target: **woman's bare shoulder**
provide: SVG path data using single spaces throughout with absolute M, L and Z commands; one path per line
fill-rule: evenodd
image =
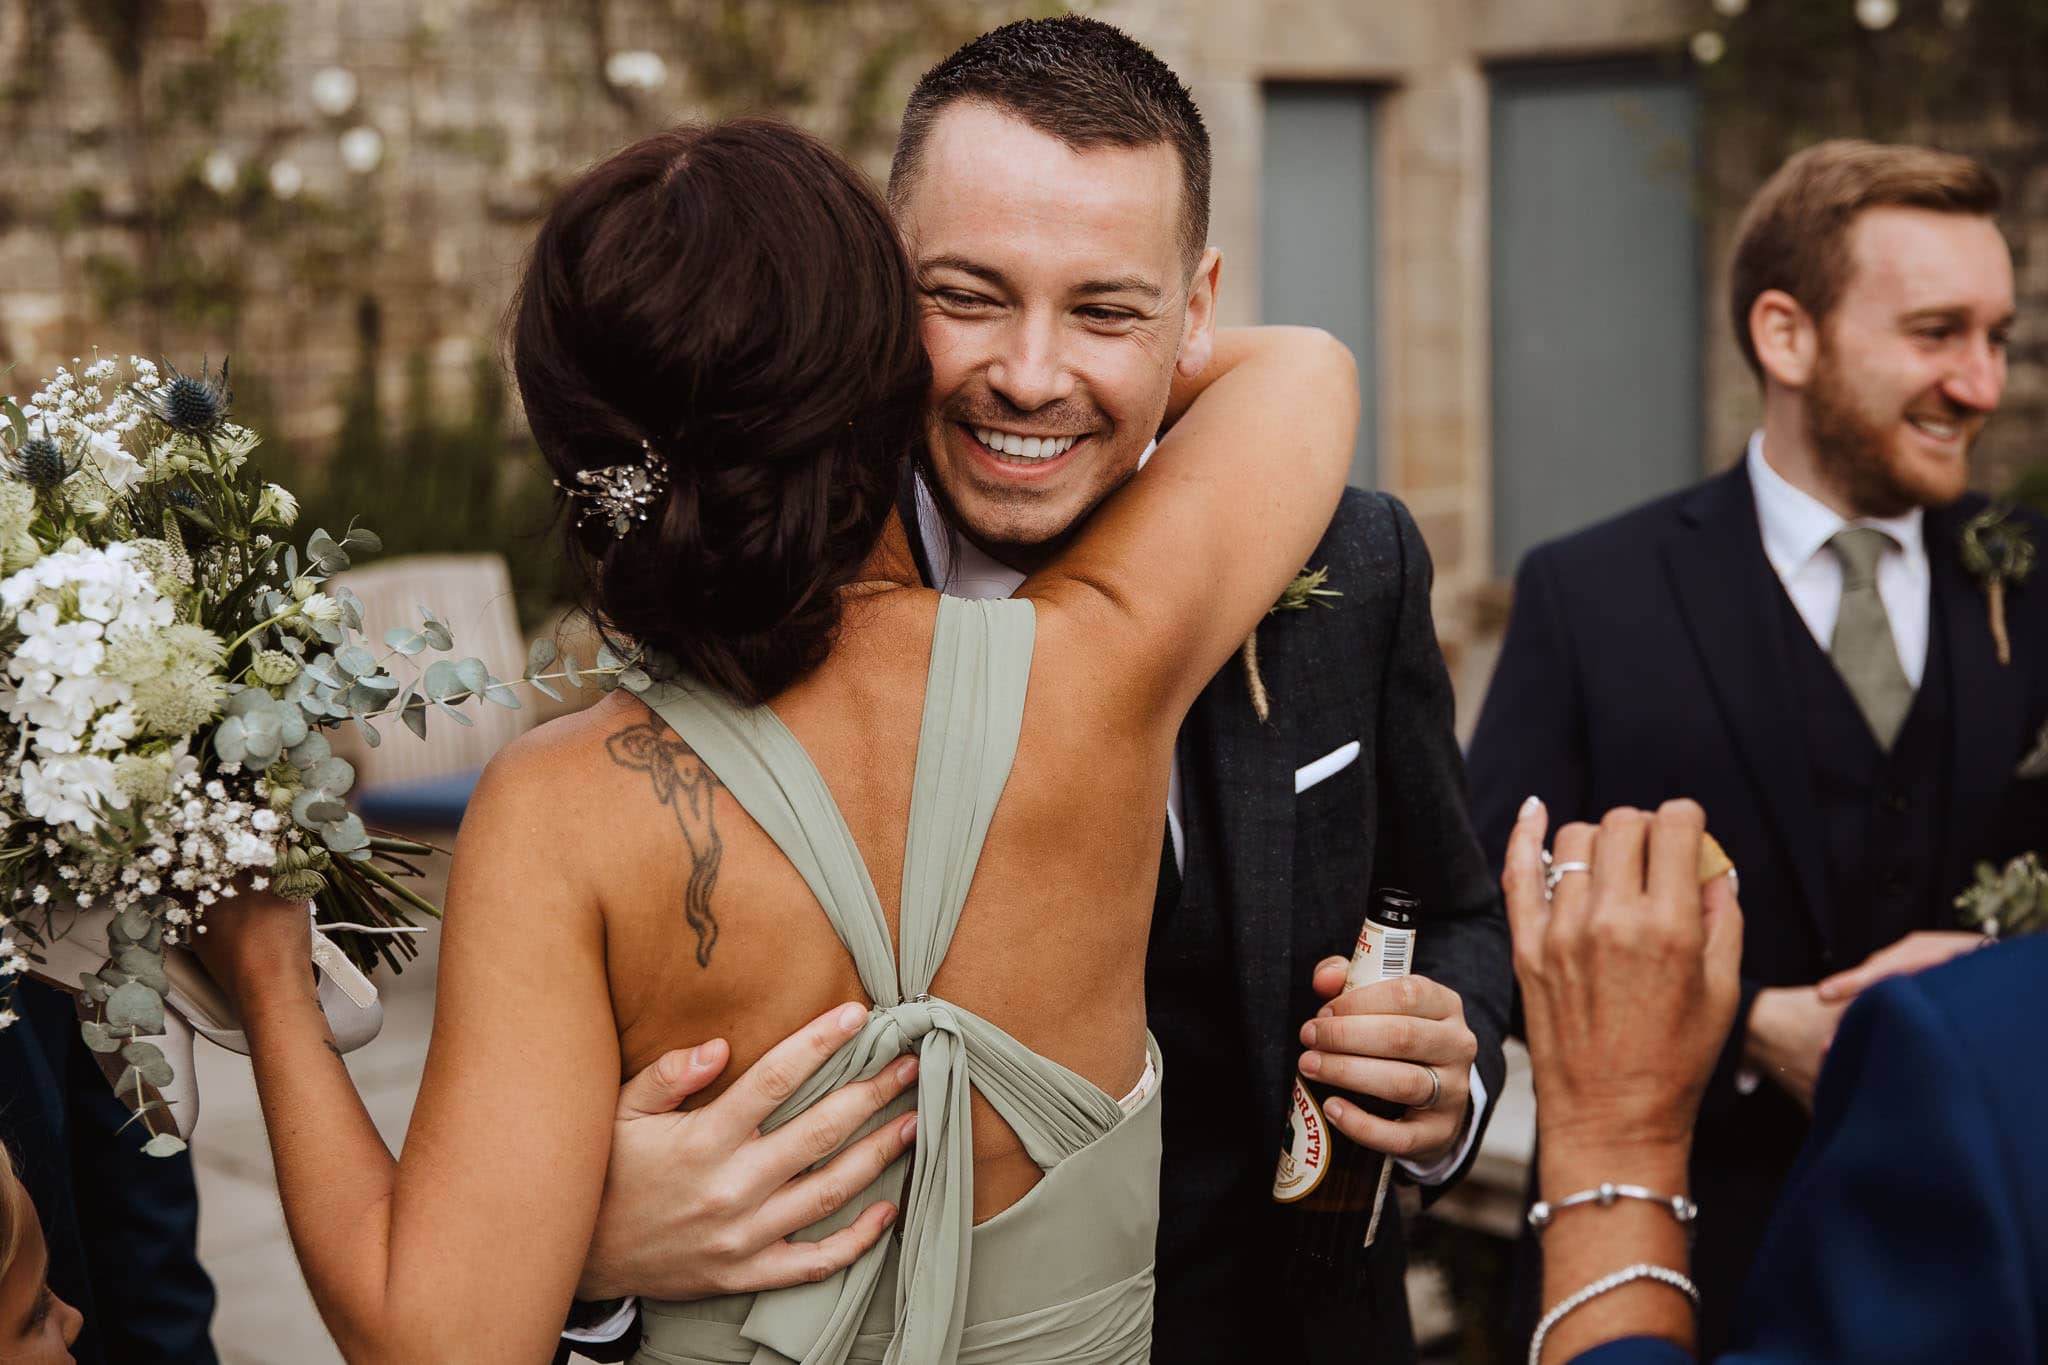
M 621 689 L 580 711 L 542 724 L 503 747 L 485 767 L 464 818 L 463 840 L 518 841 L 529 855 L 570 858 L 591 846 L 590 830 L 603 827 L 606 844 L 616 851 L 618 838 L 632 835 L 632 795 L 648 791 L 647 767 L 666 746 L 682 743 L 639 699 Z

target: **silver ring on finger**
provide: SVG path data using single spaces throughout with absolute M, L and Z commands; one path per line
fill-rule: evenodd
M 1545 874 L 1545 887 L 1546 895 L 1553 894 L 1558 883 L 1567 875 L 1573 873 L 1590 873 L 1591 867 L 1589 863 L 1584 861 L 1569 861 L 1552 864 Z
M 1442 1094 L 1442 1087 L 1440 1075 L 1435 1068 L 1426 1064 L 1416 1063 L 1428 1074 L 1432 1088 L 1427 1100 L 1410 1108 L 1419 1111 L 1433 1109 L 1440 1101 Z

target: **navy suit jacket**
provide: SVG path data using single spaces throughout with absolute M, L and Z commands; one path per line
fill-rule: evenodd
M 1919 976 L 1892 980 L 1868 992 L 1846 1015 L 1819 1082 L 1812 1135 L 1788 1180 L 1737 1314 L 1733 1349 L 1719 1358 L 1723 1365 L 1790 1365 L 1800 1363 L 2030 1362 L 2048 1359 L 2048 1167 L 2035 1148 L 2048 1128 L 2048 991 L 2048 938 L 2000 944 Z M 1693 1357 L 1664 1342 L 1632 1337 L 1580 1353 L 1573 1365 L 1677 1365 Z
M 208 1335 L 215 1293 L 196 1256 L 197 1200 L 191 1154 L 160 1158 L 143 1156 L 139 1133 L 81 1040 L 71 996 L 39 982 L 16 979 L 8 1001 L 21 1017 L 0 1033 L 0 1139 L 14 1156 L 49 1246 L 49 1286 L 85 1316 L 74 1354 L 81 1365 L 138 1361 L 170 1365 L 214 1365 L 216 1356 Z
M 1510 626 L 1469 754 L 1475 825 L 1497 869 L 1519 805 L 1531 792 L 1545 799 L 1555 823 L 1598 819 L 1608 808 L 1692 797 L 1740 870 L 1746 930 L 1738 1021 L 1702 1103 L 1693 1156 L 1693 1192 L 1701 1206 L 1693 1265 L 1707 1300 L 1703 1341 L 1716 1350 L 1776 1197 L 1809 1127 L 1800 1106 L 1768 1081 L 1748 1095 L 1734 1084 L 1744 1023 L 1758 988 L 1809 985 L 1861 956 L 1837 950 L 1810 756 L 1799 709 L 1790 699 L 1785 592 L 1765 555 L 1746 465 L 1530 553 L 1519 573 Z M 1985 502 L 1974 496 L 1925 514 L 1932 619 L 1945 633 L 1948 689 L 1946 802 L 1909 791 L 1915 817 L 1940 823 L 1942 858 L 1934 877 L 1944 902 L 1922 907 L 1923 924 L 1953 923 L 1946 899 L 1972 883 L 1975 863 L 2048 846 L 2048 779 L 2021 779 L 2015 771 L 2048 720 L 2048 581 L 2041 576 L 2007 594 L 2012 663 L 1997 663 L 1983 591 L 1961 566 L 1961 527 Z M 2048 522 L 2021 512 L 2037 546 L 2048 546 Z M 1533 1323 L 1534 1277 L 1524 1265 L 1522 1310 Z

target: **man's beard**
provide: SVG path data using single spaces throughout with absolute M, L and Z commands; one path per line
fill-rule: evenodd
M 1806 397 L 1808 436 L 1819 475 L 1845 498 L 1854 516 L 1894 518 L 1926 503 L 1926 496 L 1900 479 L 1893 468 L 1888 447 L 1894 431 L 1867 418 L 1859 408 L 1833 351 L 1823 344 Z

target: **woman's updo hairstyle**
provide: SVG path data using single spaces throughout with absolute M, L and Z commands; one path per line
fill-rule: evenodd
M 749 119 L 656 133 L 607 159 L 564 190 L 539 231 L 515 307 L 512 351 L 528 425 L 558 480 L 573 487 L 577 472 L 644 461 L 643 440 L 666 462 L 670 485 L 623 534 L 572 500 L 567 535 L 584 605 L 604 628 L 665 654 L 689 674 L 750 705 L 774 696 L 823 660 L 840 619 L 839 589 L 856 580 L 894 502 L 901 464 L 920 438 L 930 370 L 920 340 L 913 276 L 884 205 L 861 175 L 815 138 L 776 121 Z

